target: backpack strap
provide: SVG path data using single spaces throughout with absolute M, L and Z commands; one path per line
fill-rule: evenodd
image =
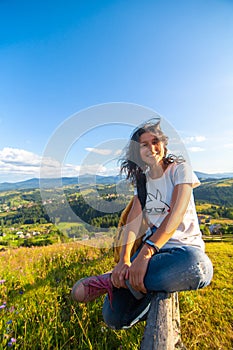
M 137 193 L 139 200 L 141 204 L 142 210 L 144 209 L 146 202 L 147 195 L 146 182 L 146 175 L 143 173 L 141 173 L 137 178 L 136 184 L 137 188 Z

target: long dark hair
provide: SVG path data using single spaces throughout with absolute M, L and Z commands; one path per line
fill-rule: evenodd
M 140 136 L 146 132 L 149 132 L 156 136 L 159 141 L 163 142 L 165 155 L 164 153 L 163 163 L 165 168 L 170 164 L 174 162 L 180 162 L 185 160 L 181 157 L 178 157 L 172 154 L 167 154 L 168 150 L 167 151 L 168 138 L 161 129 L 160 124 L 160 118 L 155 121 L 149 121 L 138 127 L 133 131 L 132 135 L 128 144 L 125 149 L 124 154 L 120 159 L 120 172 L 126 174 L 126 178 L 130 180 L 134 184 L 135 184 L 143 180 L 142 179 L 147 166 L 142 160 L 140 154 Z

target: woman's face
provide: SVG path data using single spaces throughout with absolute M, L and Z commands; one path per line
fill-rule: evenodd
M 157 137 L 152 133 L 148 132 L 146 132 L 141 135 L 139 139 L 140 147 L 140 154 L 141 158 L 147 165 L 152 166 L 160 163 L 165 155 L 165 151 L 163 142 L 159 141 Z

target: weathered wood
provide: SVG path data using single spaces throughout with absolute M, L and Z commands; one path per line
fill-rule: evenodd
M 178 293 L 155 293 L 152 299 L 150 309 L 148 314 L 146 326 L 144 332 L 143 338 L 141 344 L 140 350 L 171 350 L 180 349 L 184 350 L 186 349 L 181 340 L 180 325 L 180 317 L 179 308 Z
M 182 341 L 181 336 L 181 330 L 180 315 L 179 304 L 178 293 L 176 292 L 177 293 L 172 293 L 172 315 L 173 329 L 173 333 L 174 349 L 186 350 L 186 348 Z

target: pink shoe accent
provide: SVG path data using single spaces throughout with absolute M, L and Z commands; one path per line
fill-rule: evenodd
M 94 300 L 100 296 L 106 293 L 108 293 L 110 304 L 112 304 L 112 292 L 113 286 L 111 280 L 111 275 L 110 273 L 106 273 L 106 274 L 84 278 L 75 283 L 75 285 L 73 286 L 71 294 L 74 300 L 85 303 L 89 302 Z

